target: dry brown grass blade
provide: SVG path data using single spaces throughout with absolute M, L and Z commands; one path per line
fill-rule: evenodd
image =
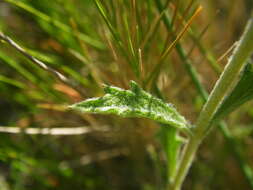
M 187 30 L 190 26 L 194 20 L 200 13 L 202 9 L 202 8 L 200 5 L 196 10 L 192 16 L 186 24 L 182 30 L 175 39 L 165 51 L 160 57 L 160 58 L 157 64 L 145 82 L 145 85 L 147 85 L 151 80 L 159 71 L 164 63 L 165 62 L 163 62 L 168 55 L 173 49 L 186 32 Z
M 202 6 L 199 6 L 196 10 L 192 16 L 186 24 L 182 30 L 178 35 L 176 38 L 166 50 L 162 55 L 161 57 L 161 61 L 163 61 L 175 46 L 178 42 L 183 36 L 194 20 L 200 13 L 202 10 Z
M 228 54 L 232 52 L 236 45 L 236 43 L 232 44 L 221 56 L 217 59 L 217 63 L 221 62 L 227 55 L 228 57 Z
M 149 29 L 147 34 L 146 34 L 144 39 L 143 42 L 142 42 L 140 47 L 142 48 L 140 49 L 144 49 L 144 48 L 147 43 L 151 38 L 154 34 L 156 30 L 157 29 L 160 22 L 165 12 L 164 11 L 158 16 L 156 17 L 158 18 L 155 18 Z
M 179 11 L 180 4 L 180 0 L 177 0 L 176 3 L 175 7 L 175 11 L 173 13 L 171 24 L 173 26 L 174 26 L 176 19 L 177 16 Z

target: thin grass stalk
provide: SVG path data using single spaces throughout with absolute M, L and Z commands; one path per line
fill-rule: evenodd
M 175 2 L 176 6 L 175 4 L 175 8 L 172 18 L 171 25 L 174 26 L 176 19 L 179 9 L 180 4 L 180 0 L 179 0 Z
M 51 24 L 64 32 L 71 34 L 72 32 L 72 28 L 67 25 L 47 15 L 32 7 L 20 1 L 16 0 L 3 0 L 18 7 L 32 14 L 38 18 L 46 22 Z M 83 33 L 78 32 L 78 34 L 77 34 L 80 38 L 81 39 L 90 45 L 99 49 L 105 49 L 104 44 L 103 44 L 99 41 L 98 41 Z
M 30 60 L 44 70 L 45 70 L 53 74 L 54 75 L 63 82 L 66 83 L 68 83 L 69 82 L 67 78 L 63 75 L 57 71 L 49 67 L 44 63 L 27 53 L 24 49 L 11 39 L 11 38 L 0 32 L 0 39 L 12 46 L 14 48 L 21 53 Z
M 128 54 L 128 50 L 123 43 L 121 36 L 119 32 L 113 25 L 110 19 L 109 18 L 108 14 L 105 9 L 103 5 L 100 0 L 93 0 L 99 12 L 107 26 L 120 52 L 124 57 L 133 70 L 136 77 L 139 78 L 139 69 L 136 65 L 136 60 L 134 60 L 135 62 L 134 64 L 131 58 Z M 123 24 L 127 31 L 129 31 L 129 30 L 128 26 L 125 25 L 129 23 L 127 23 L 123 15 Z M 129 35 L 128 36 L 128 43 L 130 43 L 133 48 L 132 42 L 129 42 L 129 38 L 131 39 Z M 130 46 L 130 50 L 131 52 L 131 48 Z
M 164 63 L 163 61 L 165 60 L 168 55 L 178 43 L 192 23 L 193 21 L 201 11 L 202 9 L 201 5 L 195 12 L 194 14 L 189 20 L 185 26 L 179 34 L 178 34 L 170 45 L 163 53 L 159 59 L 158 63 L 157 64 L 149 76 L 148 76 L 146 81 L 145 82 L 147 85 L 153 78 L 157 78 L 156 77 L 161 69 L 161 68 Z
M 182 47 L 180 43 L 180 42 L 175 45 L 175 47 L 177 52 L 180 58 L 184 63 L 185 68 L 187 72 L 188 72 L 190 76 L 193 81 L 194 84 L 199 92 L 200 92 L 201 96 L 207 96 L 207 94 L 202 87 L 202 85 L 199 79 L 198 74 L 196 70 L 192 65 L 191 61 L 189 60 L 185 51 Z M 163 21 L 168 31 L 168 32 L 172 33 L 172 27 L 170 19 L 168 14 L 166 12 L 163 17 Z M 155 3 L 159 12 L 162 12 L 163 10 L 163 5 L 161 0 L 155 0 Z
M 208 29 L 211 24 L 211 22 L 214 20 L 211 20 L 200 34 L 201 35 L 197 36 L 195 31 L 191 28 L 189 28 L 189 35 L 193 42 L 194 42 L 194 46 L 197 46 L 200 52 L 205 58 L 212 68 L 217 74 L 220 74 L 222 72 L 222 68 L 221 67 L 211 53 L 203 47 L 202 43 L 200 43 L 200 40 Z M 185 18 L 185 12 L 183 12 L 182 15 L 180 13 L 179 16 L 183 23 L 187 23 L 184 18 Z M 175 31 L 177 31 L 176 29 Z
M 48 66 L 43 62 L 39 60 L 38 59 L 31 55 L 23 48 L 15 42 L 12 39 L 1 32 L 0 33 L 0 40 L 4 41 L 5 42 L 15 49 L 28 59 L 33 63 L 40 67 L 41 69 L 45 70 L 45 71 L 50 73 L 56 77 L 59 80 L 68 86 L 72 87 L 80 93 L 83 94 L 83 93 L 72 80 L 71 80 L 58 71 Z

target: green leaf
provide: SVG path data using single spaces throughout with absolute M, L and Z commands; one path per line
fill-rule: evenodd
M 146 92 L 139 87 L 134 81 L 130 81 L 130 90 L 124 90 L 117 87 L 109 86 L 105 86 L 104 90 L 106 94 L 103 97 L 87 99 L 88 100 L 70 106 L 71 109 L 78 110 L 82 112 L 89 113 L 112 114 L 118 115 L 124 117 L 142 117 L 151 119 L 164 124 L 167 124 L 174 127 L 187 130 L 187 123 L 183 116 L 181 116 L 171 104 L 168 104 Z
M 166 127 L 167 126 L 163 124 L 160 126 L 162 126 L 158 134 L 159 139 L 163 147 L 163 149 L 165 152 L 166 157 L 167 161 L 167 173 L 169 180 L 169 181 L 173 181 L 173 178 L 175 177 L 176 167 L 177 169 L 177 164 L 179 160 L 179 156 L 180 148 L 183 143 L 182 137 L 180 137 L 177 129 L 176 128 L 172 128 Z
M 221 105 L 217 111 L 214 117 L 214 121 L 216 121 L 221 118 L 227 115 L 246 102 L 252 99 L 253 97 L 253 66 L 250 62 L 245 68 L 243 72 L 242 73 L 241 77 L 236 85 L 229 95 L 224 99 Z

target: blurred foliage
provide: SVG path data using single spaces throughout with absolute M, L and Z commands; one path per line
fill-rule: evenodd
M 0 0 L 0 30 L 12 38 L 32 55 L 67 76 L 74 86 L 66 85 L 27 59 L 3 41 L 0 47 L 0 125 L 25 129 L 29 127 L 44 128 L 85 126 L 98 129 L 85 135 L 62 136 L 14 134 L 0 134 L 0 189 L 6 190 L 41 189 L 85 189 L 89 190 L 102 189 L 141 189 L 148 190 L 159 189 L 166 184 L 166 155 L 162 152 L 160 141 L 166 131 L 159 131 L 159 125 L 145 119 L 126 119 L 110 116 L 80 114 L 64 109 L 64 106 L 92 97 L 102 96 L 102 83 L 121 87 L 126 89 L 130 80 L 135 80 L 146 90 L 159 97 L 176 105 L 178 109 L 190 121 L 194 121 L 203 103 L 184 67 L 184 62 L 177 53 L 176 48 L 169 49 L 173 43 L 195 12 L 200 3 L 203 7 L 202 12 L 195 18 L 180 40 L 180 45 L 193 65 L 200 74 L 204 86 L 210 91 L 220 72 L 226 63 L 227 51 L 239 37 L 253 7 L 252 0 L 238 0 L 228 1 L 222 0 L 198 2 L 193 0 L 181 1 L 162 1 L 166 7 L 161 14 L 154 0 L 107 0 L 38 0 Z M 197 159 L 187 179 L 184 189 L 251 189 L 242 172 L 237 161 L 232 155 L 229 147 L 220 131 L 214 130 L 202 146 Z M 239 151 L 252 168 L 253 164 L 252 137 L 252 101 L 226 119 L 230 131 L 239 147 Z M 172 30 L 168 31 L 164 22 L 165 9 L 167 15 L 171 18 Z M 107 131 L 98 130 L 105 126 L 109 127 Z M 168 54 L 164 54 L 169 48 Z

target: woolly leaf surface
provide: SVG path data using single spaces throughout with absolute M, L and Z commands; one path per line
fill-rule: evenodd
M 111 86 L 106 86 L 104 89 L 105 95 L 102 97 L 88 99 L 79 103 L 70 106 L 71 109 L 80 111 L 84 113 L 110 114 L 114 114 L 123 117 L 131 118 L 132 117 L 138 117 L 148 118 L 156 121 L 160 123 L 167 124 L 174 127 L 182 129 L 187 129 L 187 123 L 183 116 L 179 114 L 172 104 L 168 104 L 146 92 L 138 86 L 138 84 L 131 80 L 130 85 L 130 90 L 125 90 L 117 87 Z

